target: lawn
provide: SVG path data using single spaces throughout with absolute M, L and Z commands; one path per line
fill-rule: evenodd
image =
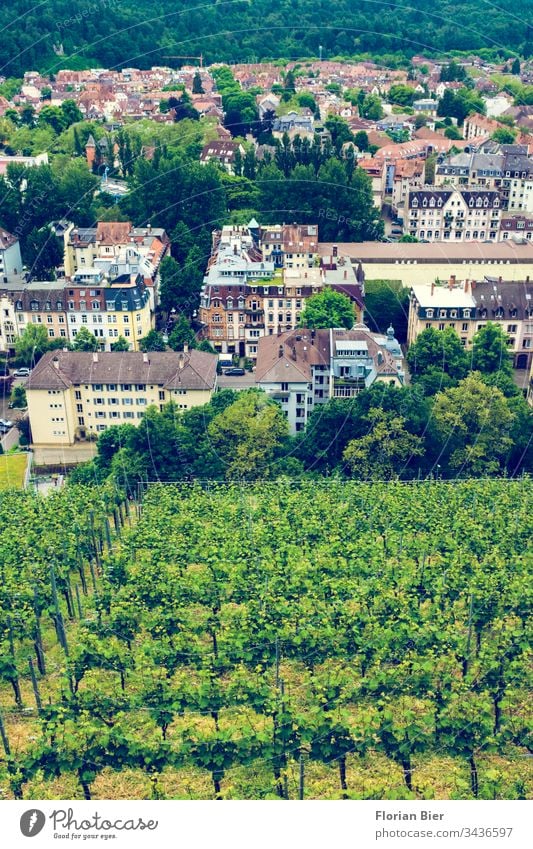
M 28 454 L 24 453 L 18 453 L 16 454 L 6 454 L 0 456 L 0 491 L 9 488 L 23 488 Z

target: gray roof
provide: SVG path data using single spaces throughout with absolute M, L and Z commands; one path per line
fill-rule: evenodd
M 186 353 L 166 352 L 153 352 L 146 354 L 135 352 L 107 352 L 94 354 L 90 352 L 53 351 L 46 353 L 35 367 L 26 385 L 27 390 L 44 389 L 62 389 L 81 384 L 148 384 L 161 386 L 167 389 L 206 390 L 213 390 L 216 383 L 217 356 L 204 352 L 193 350 Z

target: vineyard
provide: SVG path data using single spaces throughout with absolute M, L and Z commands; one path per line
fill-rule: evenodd
M 0 792 L 4 798 L 351 799 L 527 799 L 533 795 L 531 716 L 530 616 L 533 521 L 531 479 L 363 484 L 331 480 L 240 484 L 149 485 L 133 502 L 111 487 L 71 486 L 45 497 L 11 490 L 0 495 Z

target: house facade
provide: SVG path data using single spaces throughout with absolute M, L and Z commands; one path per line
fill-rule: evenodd
M 275 336 L 263 337 L 259 343 L 255 376 L 257 385 L 280 404 L 288 419 L 291 433 L 303 431 L 313 409 L 333 398 L 346 398 L 353 397 L 376 382 L 385 382 L 399 387 L 404 384 L 405 374 L 401 348 L 394 336 L 394 330 L 390 327 L 386 336 L 372 333 L 364 324 L 358 324 L 352 329 L 311 330 L 300 328 Z
M 177 353 L 92 353 L 53 351 L 45 354 L 33 370 L 26 384 L 29 414 L 33 445 L 67 445 L 96 436 L 111 426 L 126 423 L 138 425 L 149 406 L 155 406 L 160 410 L 171 401 L 181 410 L 208 403 L 216 388 L 217 378 L 216 369 L 217 359 L 214 355 L 194 350 Z
M 0 227 L 0 285 L 14 282 L 22 280 L 22 262 L 19 239 Z
M 426 187 L 421 189 L 417 188 L 409 191 L 404 222 L 404 232 L 420 240 L 432 242 L 439 241 L 459 242 L 468 241 L 497 241 L 501 214 L 501 201 L 499 193 L 495 190 L 470 188 L 466 189 L 437 187 Z
M 422 331 L 431 327 L 440 330 L 451 328 L 457 333 L 464 346 L 470 346 L 476 332 L 485 326 L 490 321 L 498 324 L 509 339 L 509 350 L 513 357 L 513 367 L 520 369 L 530 369 L 533 353 L 533 283 L 528 282 L 504 281 L 500 278 L 486 278 L 482 281 L 469 280 L 459 283 L 451 277 L 447 285 L 415 285 L 411 289 L 408 329 L 408 345 L 412 344 Z

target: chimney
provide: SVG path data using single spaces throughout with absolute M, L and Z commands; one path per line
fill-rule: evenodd
M 283 355 L 283 345 L 279 345 L 278 353 L 278 357 L 281 358 Z
M 55 369 L 59 370 L 59 360 L 57 356 L 56 356 L 52 359 L 52 363 L 55 368 Z
M 451 289 L 455 286 L 456 282 L 456 277 L 455 275 L 451 275 L 449 279 L 449 289 Z
M 433 298 L 435 285 L 434 281 L 432 281 L 431 286 L 431 295 Z
M 500 284 L 502 283 L 502 279 L 501 275 L 498 279 L 498 283 Z
M 148 353 L 143 353 L 143 363 L 145 364 L 149 364 L 149 360 Z
M 184 368 L 184 355 L 182 351 L 179 355 L 179 368 L 180 370 Z
M 347 269 L 345 269 L 344 272 L 344 280 L 347 280 Z
M 93 352 L 93 363 L 98 363 L 98 352 Z
M 337 245 L 333 245 L 332 248 L 332 256 L 336 258 L 338 255 L 338 247 Z
M 183 350 L 184 354 L 187 354 L 189 350 L 189 347 L 187 343 L 185 343 L 183 347 Z

